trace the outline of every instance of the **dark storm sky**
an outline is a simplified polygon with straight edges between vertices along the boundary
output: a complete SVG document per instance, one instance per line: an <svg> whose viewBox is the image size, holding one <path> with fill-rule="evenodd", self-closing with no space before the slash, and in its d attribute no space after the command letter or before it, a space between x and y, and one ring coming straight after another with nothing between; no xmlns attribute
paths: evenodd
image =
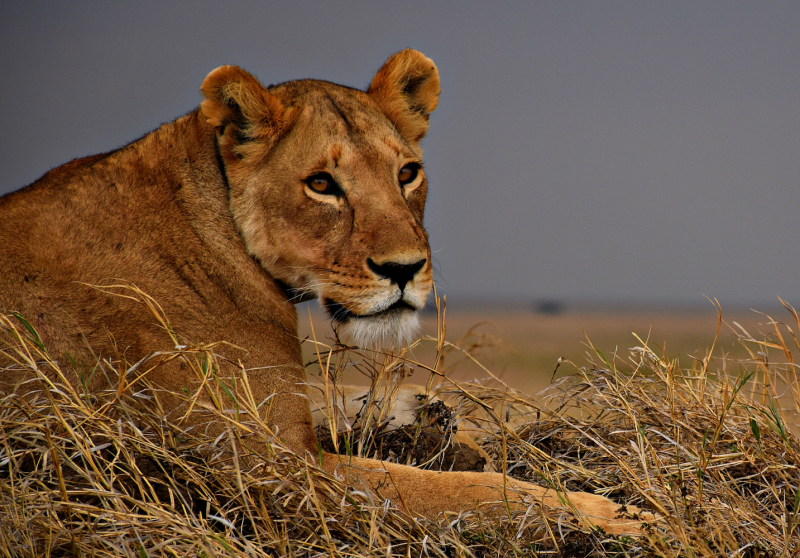
<svg viewBox="0 0 800 558"><path fill-rule="evenodd" d="M800 2L529 2L525 3L421 2L3 2L0 11L0 194L17 189L72 158L113 149L194 108L200 101L198 87L209 70L226 63L241 65L267 84L308 76L363 88L390 53L406 47L417 48L437 62L442 78L442 97L424 145L431 190L426 220L438 269L439 289L450 295L704 304L701 292L726 304L771 305L779 295L800 306Z"/></svg>

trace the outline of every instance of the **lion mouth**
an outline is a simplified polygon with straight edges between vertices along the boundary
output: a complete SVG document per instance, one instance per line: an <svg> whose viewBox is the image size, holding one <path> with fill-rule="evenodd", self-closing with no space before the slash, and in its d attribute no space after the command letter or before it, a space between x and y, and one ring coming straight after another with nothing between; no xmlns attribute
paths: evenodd
<svg viewBox="0 0 800 558"><path fill-rule="evenodd" d="M386 309L377 312L366 314L357 314L347 309L341 304L326 298L323 305L332 320L341 323L346 323L351 320L368 319L388 315L394 313L408 311L416 312L417 309L402 299L399 299Z"/></svg>

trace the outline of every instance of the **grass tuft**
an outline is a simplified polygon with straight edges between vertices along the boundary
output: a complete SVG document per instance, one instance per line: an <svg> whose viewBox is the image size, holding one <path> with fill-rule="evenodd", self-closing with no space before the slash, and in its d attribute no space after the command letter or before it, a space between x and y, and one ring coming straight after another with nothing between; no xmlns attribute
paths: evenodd
<svg viewBox="0 0 800 558"><path fill-rule="evenodd" d="M742 330L739 338L751 356L746 361L721 363L712 352L686 366L642 342L626 355L595 352L596 362L556 381L536 398L492 380L465 383L449 382L445 356L460 349L446 342L443 306L438 337L415 342L436 344L436 358L429 363L411 361L407 352L388 356L340 346L321 347L316 356L328 388L332 390L344 366L366 366L374 380L373 393L391 393L412 367L430 372L429 387L439 387L457 407L458 427L480 431L494 467L521 479L565 490L594 492L657 513L662 521L639 538L611 537L590 528L566 510L534 508L498 519L470 509L432 521L412 518L375 497L364 487L347 487L319 469L315 459L295 454L273 438L249 392L245 373L235 390L218 391L220 405L206 410L228 425L227 434L214 441L182 427L178 418L153 414L139 380L153 359L119 369L120 363L97 361L95 372L118 378L107 390L89 392L66 381L76 372L53 360L33 327L21 315L0 316L0 349L10 368L27 370L40 386L34 393L3 395L0 401L0 557L77 556L445 556L691 556L788 557L800 554L800 444L796 435L800 396L796 363L800 322L792 306L785 305L791 319L787 324L766 317L768 332L760 338ZM388 455L380 433L384 419L378 411L348 437L323 440L329 449L408 462L424 459L403 453L403 444L395 444ZM160 359L184 359L206 383L214 384L214 345L180 348ZM268 457L249 460L247 439L268 440ZM424 466L446 468L447 460L430 458ZM181 395L190 403L195 395L188 391Z"/></svg>

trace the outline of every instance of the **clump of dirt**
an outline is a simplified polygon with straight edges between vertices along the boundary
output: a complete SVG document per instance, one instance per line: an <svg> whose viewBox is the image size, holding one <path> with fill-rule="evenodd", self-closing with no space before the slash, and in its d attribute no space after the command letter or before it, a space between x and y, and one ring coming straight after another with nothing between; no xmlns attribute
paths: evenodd
<svg viewBox="0 0 800 558"><path fill-rule="evenodd" d="M385 427L365 433L359 427L347 432L340 433L337 440L339 453L349 453L397 463L412 465L427 469L447 471L485 471L486 459L475 449L458 442L455 435L457 431L453 410L441 401L435 401L423 407L416 421L412 424L390 429ZM317 429L317 437L323 450L335 453L336 449L329 429L320 425Z"/></svg>
<svg viewBox="0 0 800 558"><path fill-rule="evenodd" d="M436 426L432 425L427 427L418 428L413 426L406 426L380 434L375 438L380 451L376 455L385 460L411 464L437 470L468 471L475 471L482 472L486 464L485 458L476 450L460 443L448 432L439 430Z"/></svg>

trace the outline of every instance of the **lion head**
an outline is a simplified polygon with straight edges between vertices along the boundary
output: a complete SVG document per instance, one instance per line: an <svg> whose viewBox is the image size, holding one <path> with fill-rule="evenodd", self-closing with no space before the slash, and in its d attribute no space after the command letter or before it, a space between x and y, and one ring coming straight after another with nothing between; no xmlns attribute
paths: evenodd
<svg viewBox="0 0 800 558"><path fill-rule="evenodd" d="M409 340L418 328L418 311L423 308L432 285L432 264L427 234L422 224L427 185L419 143L427 131L429 113L435 109L440 91L438 72L434 63L416 50L406 50L393 55L378 72L366 92L316 80L293 81L265 88L250 74L235 66L224 66L212 71L202 83L202 113L216 130L219 157L229 187L231 213L249 252L295 301L317 297L330 316L337 331L359 346L395 347Z"/></svg>

